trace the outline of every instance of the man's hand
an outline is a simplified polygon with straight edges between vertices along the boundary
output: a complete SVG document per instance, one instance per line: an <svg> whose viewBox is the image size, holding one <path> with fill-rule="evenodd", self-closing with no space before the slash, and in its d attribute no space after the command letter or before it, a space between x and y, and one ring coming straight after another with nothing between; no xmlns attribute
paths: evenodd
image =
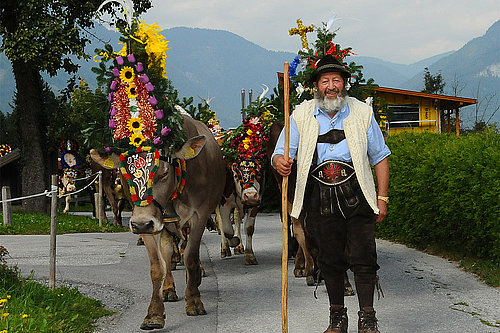
<svg viewBox="0 0 500 333"><path fill-rule="evenodd" d="M272 165L277 172L282 176L284 177L288 176L291 172L291 168L293 163L293 161L290 157L287 162L283 155L278 155L273 156Z"/></svg>
<svg viewBox="0 0 500 333"><path fill-rule="evenodd" d="M376 223L379 223L383 221L387 214L387 203L384 201L380 199L377 200L377 205L379 209L379 213L376 220Z"/></svg>

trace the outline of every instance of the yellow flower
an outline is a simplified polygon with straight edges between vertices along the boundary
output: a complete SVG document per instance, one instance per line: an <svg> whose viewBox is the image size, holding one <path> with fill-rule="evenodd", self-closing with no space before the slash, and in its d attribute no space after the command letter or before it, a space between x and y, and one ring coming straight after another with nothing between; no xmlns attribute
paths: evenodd
<svg viewBox="0 0 500 333"><path fill-rule="evenodd" d="M10 299L11 297L11 295L7 295L7 299Z"/></svg>
<svg viewBox="0 0 500 333"><path fill-rule="evenodd" d="M137 98L138 94L135 83L134 85L132 82L127 88L126 90L127 94L130 99L134 99Z"/></svg>
<svg viewBox="0 0 500 333"><path fill-rule="evenodd" d="M141 132L135 132L130 138L130 144L135 146L138 147L145 141L145 138Z"/></svg>
<svg viewBox="0 0 500 333"><path fill-rule="evenodd" d="M23 319L28 318L28 314L23 314L22 317Z"/></svg>
<svg viewBox="0 0 500 333"><path fill-rule="evenodd" d="M246 133L247 133L248 136L251 136L253 133L254 132L250 129L248 129Z"/></svg>
<svg viewBox="0 0 500 333"><path fill-rule="evenodd" d="M1 333L8 333L7 330L3 330L1 331L0 332Z"/></svg>
<svg viewBox="0 0 500 333"><path fill-rule="evenodd" d="M143 124L141 118L137 117L133 117L128 120L127 125L128 128L131 132L140 131L143 129Z"/></svg>
<svg viewBox="0 0 500 333"><path fill-rule="evenodd" d="M132 82L134 78L135 77L133 68L128 66L124 66L120 71L120 79L125 82L128 83Z"/></svg>
<svg viewBox="0 0 500 333"><path fill-rule="evenodd" d="M7 302L7 299L0 299L0 304Z"/></svg>
<svg viewBox="0 0 500 333"><path fill-rule="evenodd" d="M160 34L161 30L158 25L154 23L150 25L146 24L143 19L143 21L139 23L139 27L136 34L145 45L146 43L145 49L149 56L154 60L159 60L161 68L166 78L165 65L166 55L166 51L169 50L168 43L165 37Z"/></svg>
<svg viewBox="0 0 500 333"><path fill-rule="evenodd" d="M1 315L5 318L9 316L9 314L10 313L6 312Z"/></svg>
<svg viewBox="0 0 500 333"><path fill-rule="evenodd" d="M244 147L247 151L249 149L249 145L248 144L244 144Z"/></svg>
<svg viewBox="0 0 500 333"><path fill-rule="evenodd" d="M242 142L245 144L249 144L251 141L249 137L246 137Z"/></svg>

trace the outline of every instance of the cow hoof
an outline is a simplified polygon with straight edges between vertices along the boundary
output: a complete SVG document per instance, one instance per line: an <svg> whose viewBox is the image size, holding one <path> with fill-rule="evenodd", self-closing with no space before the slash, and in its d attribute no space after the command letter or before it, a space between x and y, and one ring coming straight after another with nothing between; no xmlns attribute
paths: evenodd
<svg viewBox="0 0 500 333"><path fill-rule="evenodd" d="M231 257L232 256L231 251L229 248L225 248L227 249L222 249L221 252L221 258Z"/></svg>
<svg viewBox="0 0 500 333"><path fill-rule="evenodd" d="M175 302L179 300L178 296L177 295L175 290L164 290L163 293L163 301L166 302Z"/></svg>
<svg viewBox="0 0 500 333"><path fill-rule="evenodd" d="M306 276L305 273L304 269L299 268L295 268L294 271L294 276L297 277L304 277Z"/></svg>
<svg viewBox="0 0 500 333"><path fill-rule="evenodd" d="M199 305L186 305L186 314L189 316L207 315L206 309L205 311L203 304L200 303Z"/></svg>
<svg viewBox="0 0 500 333"><path fill-rule="evenodd" d="M344 296L354 296L355 294L355 293L352 287L350 286L346 286L344 290Z"/></svg>
<svg viewBox="0 0 500 333"><path fill-rule="evenodd" d="M144 319L144 320L140 327L143 330L148 330L159 329L163 328L165 324L165 320L163 316L162 317L148 318Z"/></svg>
<svg viewBox="0 0 500 333"><path fill-rule="evenodd" d="M234 248L234 252L235 256L237 254L244 254L244 249L243 245L240 244Z"/></svg>
<svg viewBox="0 0 500 333"><path fill-rule="evenodd" d="M313 276L311 274L310 276L306 276L306 282L307 286L313 286L317 283L316 282Z"/></svg>
<svg viewBox="0 0 500 333"><path fill-rule="evenodd" d="M258 263L256 257L253 255L245 255L245 265L258 265Z"/></svg>

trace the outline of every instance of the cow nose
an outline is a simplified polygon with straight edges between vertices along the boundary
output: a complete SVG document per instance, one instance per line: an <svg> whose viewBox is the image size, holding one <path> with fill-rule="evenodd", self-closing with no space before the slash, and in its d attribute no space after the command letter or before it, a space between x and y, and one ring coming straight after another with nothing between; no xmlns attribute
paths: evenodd
<svg viewBox="0 0 500 333"><path fill-rule="evenodd" d="M153 221L143 222L132 222L131 220L130 225L131 229L133 233L138 234L152 234L154 228L154 224Z"/></svg>
<svg viewBox="0 0 500 333"><path fill-rule="evenodd" d="M259 204L259 199L258 192L254 191L251 191L243 193L243 201L245 205L250 206L254 206Z"/></svg>

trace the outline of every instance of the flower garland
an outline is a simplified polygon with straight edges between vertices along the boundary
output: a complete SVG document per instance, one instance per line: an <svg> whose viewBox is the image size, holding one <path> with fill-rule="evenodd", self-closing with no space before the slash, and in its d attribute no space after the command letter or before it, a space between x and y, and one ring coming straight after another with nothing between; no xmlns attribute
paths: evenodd
<svg viewBox="0 0 500 333"><path fill-rule="evenodd" d="M7 144L3 144L1 145L0 146L0 157L4 156L12 151L12 148Z"/></svg>

